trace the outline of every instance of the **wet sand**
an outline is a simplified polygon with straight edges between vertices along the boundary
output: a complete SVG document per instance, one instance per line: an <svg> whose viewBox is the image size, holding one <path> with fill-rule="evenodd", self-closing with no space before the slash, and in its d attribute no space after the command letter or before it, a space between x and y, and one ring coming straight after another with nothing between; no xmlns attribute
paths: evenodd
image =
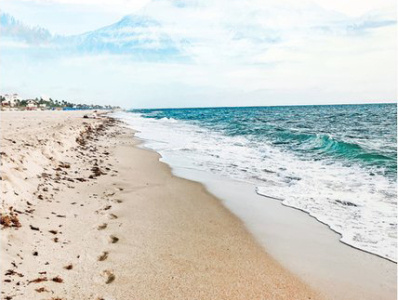
<svg viewBox="0 0 398 300"><path fill-rule="evenodd" d="M225 208L220 200L209 194L201 184L173 176L169 167L160 162L157 153L138 148L131 130L109 119L82 119L83 112L1 112L1 210L2 216L1 243L1 299L322 299L317 292L267 254L247 230L242 222Z"/></svg>
<svg viewBox="0 0 398 300"><path fill-rule="evenodd" d="M397 299L397 264L385 259L357 249L340 242L340 235L334 232L326 225L319 222L306 213L283 205L280 201L266 198L257 194L254 185L243 182L236 182L203 172L180 168L173 168L173 174L203 183L209 191L220 199L224 205L240 218L267 252L285 267L290 270L323 295L325 299L352 300L356 299L367 300L392 300Z"/></svg>

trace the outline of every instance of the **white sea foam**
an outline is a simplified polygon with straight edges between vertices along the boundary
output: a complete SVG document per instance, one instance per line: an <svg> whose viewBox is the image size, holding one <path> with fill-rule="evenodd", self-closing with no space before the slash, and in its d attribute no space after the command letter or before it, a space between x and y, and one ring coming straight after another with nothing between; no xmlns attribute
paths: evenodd
<svg viewBox="0 0 398 300"><path fill-rule="evenodd" d="M396 261L397 233L397 216L396 183L380 175L371 175L359 167L352 166L347 167L337 162L298 159L293 153L283 151L269 144L252 142L243 137L232 137L181 121L165 118L161 119L143 118L134 113L121 113L116 116L125 121L138 131L137 136L145 140L145 146L153 149L162 155L164 161L182 167L204 170L229 178L256 183L258 193L269 198L278 199L286 205L305 211L342 235L341 241L360 249Z"/></svg>

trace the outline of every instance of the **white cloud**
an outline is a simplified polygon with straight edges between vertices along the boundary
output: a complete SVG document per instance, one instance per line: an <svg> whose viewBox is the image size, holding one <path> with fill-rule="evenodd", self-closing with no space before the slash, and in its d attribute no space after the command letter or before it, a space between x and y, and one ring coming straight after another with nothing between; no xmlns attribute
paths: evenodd
<svg viewBox="0 0 398 300"><path fill-rule="evenodd" d="M390 16L394 16L396 13L396 1L388 0L348 0L318 0L315 2L324 8L337 11L353 17L358 17L365 14L376 11L380 13L382 12Z"/></svg>
<svg viewBox="0 0 398 300"><path fill-rule="evenodd" d="M380 14L387 7L394 6L393 2L384 0L379 6L373 2L366 3L355 11L346 7L339 2L322 0L312 1L269 0L265 1L256 0L244 1L231 0L207 1L189 1L184 1L184 7L177 6L171 1L154 1L147 5L141 12L160 21L164 25L162 29L166 31L191 56L200 64L253 64L258 63L265 64L296 60L300 60L298 52L304 53L313 51L312 47L316 47L321 43L313 44L313 40L328 44L328 38L333 39L340 36L346 37L345 44L351 46L351 37L364 34L372 22L380 22L386 20L388 14ZM366 48L374 43L373 36L363 36L361 45ZM267 52L279 52L277 59L267 60ZM348 11L356 17L347 16ZM353 51L362 51L357 46ZM389 21L396 20L392 16Z"/></svg>

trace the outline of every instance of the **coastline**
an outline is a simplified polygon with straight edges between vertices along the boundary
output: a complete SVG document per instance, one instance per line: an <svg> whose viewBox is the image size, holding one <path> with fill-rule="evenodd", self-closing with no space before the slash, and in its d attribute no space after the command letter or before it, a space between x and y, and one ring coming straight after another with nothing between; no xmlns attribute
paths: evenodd
<svg viewBox="0 0 398 300"><path fill-rule="evenodd" d="M224 206L242 221L244 225L264 249L268 253L288 270L292 272L315 290L319 292L327 299L339 299L343 300L360 299L368 300L379 299L397 299L397 265L394 261L354 247L341 241L341 235L333 230L328 226L306 212L296 208L284 205L281 201L267 198L256 192L256 185L247 182L239 181L184 166L184 160L180 161L177 157L160 156L160 160L171 168L173 175L197 182L205 186L207 190L221 201ZM146 140L139 138L142 142L140 147L151 151L155 151L146 145Z"/></svg>
<svg viewBox="0 0 398 300"><path fill-rule="evenodd" d="M320 295L267 254L245 227L243 223L201 184L174 176L166 164L159 162L159 154L136 147L140 142L133 138L133 131L111 121L82 119L82 112L2 113L2 206L17 215L21 228L3 228L1 233L1 267L2 297L6 299L46 299L50 297L61 299L184 299L192 298L219 299L322 299Z"/></svg>
<svg viewBox="0 0 398 300"><path fill-rule="evenodd" d="M271 201L256 193L253 185L245 182L233 181L203 172L178 168L173 168L173 174L196 181L201 183L225 205L228 209L242 220L245 226L268 253L287 269L295 274L311 287L319 292L327 299L338 299L343 300L362 299L366 300L381 299L396 299L397 293L396 279L397 275L397 267L396 263L378 256L352 247L341 242L339 233L332 231L329 227L310 216L305 212L284 205L278 200Z"/></svg>

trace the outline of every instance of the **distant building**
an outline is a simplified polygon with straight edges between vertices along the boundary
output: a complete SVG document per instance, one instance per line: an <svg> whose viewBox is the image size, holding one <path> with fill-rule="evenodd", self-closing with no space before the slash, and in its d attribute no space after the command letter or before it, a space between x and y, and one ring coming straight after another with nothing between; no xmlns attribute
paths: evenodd
<svg viewBox="0 0 398 300"><path fill-rule="evenodd" d="M19 97L17 93L13 93L15 94L6 94L2 97L4 97L4 99L1 104L5 107L13 107L17 106Z"/></svg>
<svg viewBox="0 0 398 300"><path fill-rule="evenodd" d="M26 109L29 110L36 110L38 106L37 102L35 101L36 100L31 99L27 100L27 102Z"/></svg>
<svg viewBox="0 0 398 300"><path fill-rule="evenodd" d="M10 105L9 101L7 100L3 100L1 103L2 107L9 107Z"/></svg>

